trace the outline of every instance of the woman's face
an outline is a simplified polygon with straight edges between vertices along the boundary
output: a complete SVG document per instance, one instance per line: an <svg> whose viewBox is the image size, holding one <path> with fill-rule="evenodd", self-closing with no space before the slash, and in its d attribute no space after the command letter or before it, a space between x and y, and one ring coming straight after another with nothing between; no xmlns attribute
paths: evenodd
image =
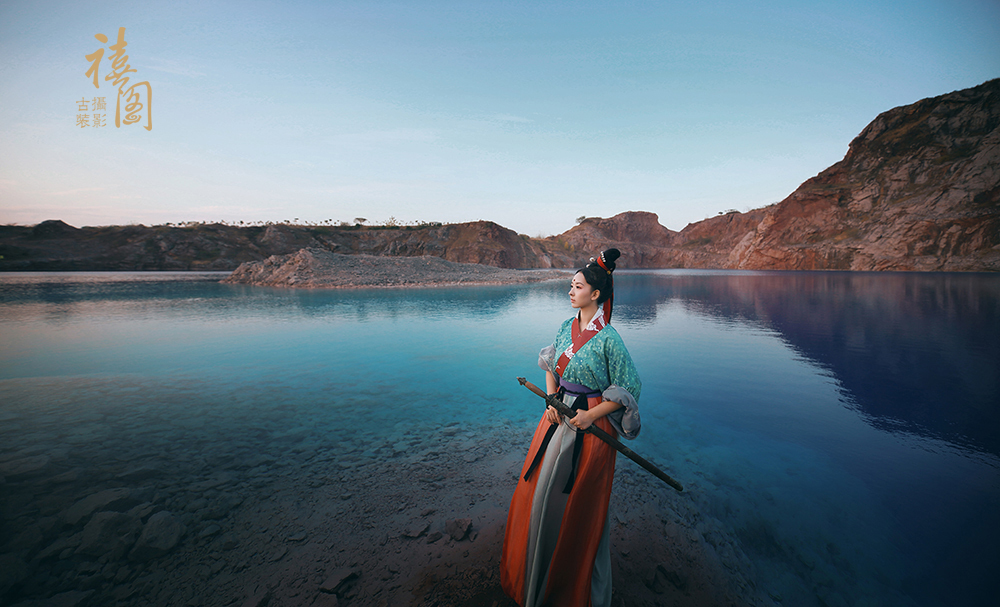
<svg viewBox="0 0 1000 607"><path fill-rule="evenodd" d="M571 285L569 292L570 301L573 308L579 308L584 307L597 300L599 296L600 292L594 290L586 281L581 272L577 272L572 278Z"/></svg>

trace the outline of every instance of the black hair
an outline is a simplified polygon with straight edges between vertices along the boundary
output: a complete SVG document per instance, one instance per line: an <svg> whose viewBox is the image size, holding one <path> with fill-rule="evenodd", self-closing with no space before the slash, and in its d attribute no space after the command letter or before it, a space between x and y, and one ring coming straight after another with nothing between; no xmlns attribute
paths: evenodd
<svg viewBox="0 0 1000 607"><path fill-rule="evenodd" d="M612 274L616 266L615 262L620 256L620 250L612 248L602 252L598 261L591 257L591 262L586 266L578 270L582 275L591 288L600 292L597 302L598 306L613 296L613 278ZM603 268L600 262L603 262Z"/></svg>

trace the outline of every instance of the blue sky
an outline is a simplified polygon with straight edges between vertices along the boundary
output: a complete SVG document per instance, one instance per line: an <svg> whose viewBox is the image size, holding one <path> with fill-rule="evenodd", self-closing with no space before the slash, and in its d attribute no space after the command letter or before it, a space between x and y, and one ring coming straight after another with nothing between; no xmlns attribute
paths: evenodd
<svg viewBox="0 0 1000 607"><path fill-rule="evenodd" d="M32 224L56 217L78 226L193 221L371 220L460 222L487 219L532 236L561 233L581 215L606 217L627 210L654 211L674 231L724 210L753 208L779 201L810 177L842 158L851 139L881 111L1000 77L1000 1L615 3L609 2L352 2L226 3L165 1L158 4L4 1L0 7L0 223ZM153 130L113 125L116 90L102 80L111 62L104 60L99 93L86 76L86 55L103 46L93 35L104 32L113 42L119 27L125 27L131 77L151 83ZM107 96L107 127L76 127L76 99Z"/></svg>

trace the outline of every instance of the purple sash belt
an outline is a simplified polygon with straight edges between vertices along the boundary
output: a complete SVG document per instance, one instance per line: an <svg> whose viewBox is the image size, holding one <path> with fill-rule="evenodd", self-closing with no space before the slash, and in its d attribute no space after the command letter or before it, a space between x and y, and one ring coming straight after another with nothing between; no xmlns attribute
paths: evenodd
<svg viewBox="0 0 1000 607"><path fill-rule="evenodd" d="M593 390L586 386L581 384L572 383L557 376L557 380L560 388L567 393L576 396L598 397L602 394L600 391Z"/></svg>

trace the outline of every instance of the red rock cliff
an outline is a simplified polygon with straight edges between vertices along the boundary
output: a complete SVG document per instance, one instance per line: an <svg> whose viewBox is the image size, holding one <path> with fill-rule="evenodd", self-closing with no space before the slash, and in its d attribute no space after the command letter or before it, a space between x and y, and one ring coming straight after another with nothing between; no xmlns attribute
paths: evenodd
<svg viewBox="0 0 1000 607"><path fill-rule="evenodd" d="M938 270L1000 270L1000 79L882 113L854 139L844 159L803 184L785 200L768 209L762 220L731 250L726 267L760 269Z"/></svg>
<svg viewBox="0 0 1000 607"><path fill-rule="evenodd" d="M995 271L1000 270L1000 79L976 87L921 101L880 114L852 143L844 159L806 182L781 203L745 213L733 212L688 225L678 233L661 226L653 213L627 212L608 219L591 218L561 235L535 242L541 260L559 267L577 266L596 252L613 245L621 250L626 267L686 267L690 268Z"/></svg>

